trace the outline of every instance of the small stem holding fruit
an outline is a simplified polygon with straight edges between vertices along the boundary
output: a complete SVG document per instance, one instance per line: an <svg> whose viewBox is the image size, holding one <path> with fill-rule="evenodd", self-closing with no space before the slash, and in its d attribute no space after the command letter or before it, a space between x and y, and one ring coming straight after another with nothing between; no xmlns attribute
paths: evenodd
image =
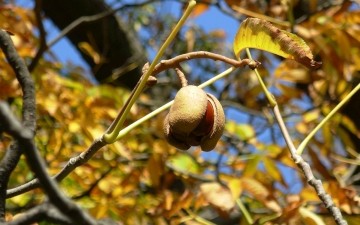
<svg viewBox="0 0 360 225"><path fill-rule="evenodd" d="M183 72L182 73L182 69L180 65L181 64L177 64L174 69L176 73L180 80L182 87L184 87L188 85L188 82Z"/></svg>
<svg viewBox="0 0 360 225"><path fill-rule="evenodd" d="M170 102L155 110L138 120L121 130L116 138L116 140L115 141L120 139L127 134L136 127L144 122L169 108L170 108L173 103L173 101ZM232 67L221 73L209 80L198 86L201 88L203 88L226 76L230 74L232 72L238 68Z"/></svg>

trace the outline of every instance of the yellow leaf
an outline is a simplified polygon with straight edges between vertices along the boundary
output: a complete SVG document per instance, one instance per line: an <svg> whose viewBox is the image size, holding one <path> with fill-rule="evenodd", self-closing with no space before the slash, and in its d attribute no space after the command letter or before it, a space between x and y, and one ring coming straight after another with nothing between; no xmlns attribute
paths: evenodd
<svg viewBox="0 0 360 225"><path fill-rule="evenodd" d="M290 86L282 84L283 83L276 82L275 85L284 95L285 96L287 96L293 98L300 98L300 94L299 90L295 87Z"/></svg>
<svg viewBox="0 0 360 225"><path fill-rule="evenodd" d="M238 124L235 129L235 133L238 135L241 140L248 140L255 137L255 132L254 127L248 124Z"/></svg>
<svg viewBox="0 0 360 225"><path fill-rule="evenodd" d="M104 193L108 194L110 193L112 188L111 188L112 186L108 179L103 179L99 181L98 185L99 189L103 191Z"/></svg>
<svg viewBox="0 0 360 225"><path fill-rule="evenodd" d="M234 178L229 181L228 186L231 191L233 198L234 201L240 196L242 192L241 181L242 180L238 179Z"/></svg>
<svg viewBox="0 0 360 225"><path fill-rule="evenodd" d="M313 60L313 56L310 49L302 39L295 35L291 33L284 31L280 30L267 21L254 18L249 18L243 21L235 37L233 48L234 48L235 55L239 58L240 52L246 48L254 48L270 52L289 59L293 59L307 67L311 69L317 68L322 64Z"/></svg>
<svg viewBox="0 0 360 225"><path fill-rule="evenodd" d="M270 176L272 178L276 181L280 182L282 185L286 186L286 183L285 183L279 170L276 166L276 165L273 160L272 160L267 157L263 157L263 163L266 170Z"/></svg>
<svg viewBox="0 0 360 225"><path fill-rule="evenodd" d="M283 60L285 61L281 62L274 72L274 76L276 79L280 79L286 81L296 83L309 83L311 82L311 78L309 72L305 70L305 69L298 66L299 64L293 61L289 60Z"/></svg>
<svg viewBox="0 0 360 225"><path fill-rule="evenodd" d="M267 188L262 184L258 181L252 178L242 178L241 180L242 188L251 194L259 201L265 205L266 207L275 212L281 212L282 210L280 206L276 201Z"/></svg>
<svg viewBox="0 0 360 225"><path fill-rule="evenodd" d="M80 42L78 45L79 49L83 52L92 57L95 64L97 64L101 63L101 59L102 61L100 54L95 50L94 49L89 43L85 42Z"/></svg>
<svg viewBox="0 0 360 225"><path fill-rule="evenodd" d="M243 176L246 177L251 177L256 173L258 166L259 163L262 157L261 155L255 155L254 158L250 159L249 159L243 172Z"/></svg>
<svg viewBox="0 0 360 225"><path fill-rule="evenodd" d="M299 213L302 219L305 223L305 224L310 225L325 225L324 221L316 214L312 212L304 207L300 207L299 209Z"/></svg>
<svg viewBox="0 0 360 225"><path fill-rule="evenodd" d="M315 110L308 112L303 116L303 122L306 123L304 124L309 123L313 121L317 121L317 120L320 116L320 110L316 109Z"/></svg>

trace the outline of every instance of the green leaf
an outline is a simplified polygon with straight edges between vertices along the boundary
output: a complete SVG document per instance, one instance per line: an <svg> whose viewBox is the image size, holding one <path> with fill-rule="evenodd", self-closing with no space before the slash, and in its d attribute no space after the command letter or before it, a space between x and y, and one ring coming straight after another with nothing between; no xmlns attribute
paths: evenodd
<svg viewBox="0 0 360 225"><path fill-rule="evenodd" d="M180 154L180 153L170 157L169 162L174 169L181 172L184 171L194 173L196 174L200 172L200 168L199 165L194 158L187 154Z"/></svg>
<svg viewBox="0 0 360 225"><path fill-rule="evenodd" d="M249 18L243 21L235 37L234 44L233 46L235 54L239 57L241 51L247 48L254 48L270 52L289 59L293 59L307 67L311 69L317 68L322 64L313 60L313 56L309 48L306 44L303 39L291 33L284 31L280 30L267 21L255 18Z"/></svg>
<svg viewBox="0 0 360 225"><path fill-rule="evenodd" d="M238 135L241 140L248 140L255 137L255 132L254 127L248 124L238 124L235 129L235 133Z"/></svg>

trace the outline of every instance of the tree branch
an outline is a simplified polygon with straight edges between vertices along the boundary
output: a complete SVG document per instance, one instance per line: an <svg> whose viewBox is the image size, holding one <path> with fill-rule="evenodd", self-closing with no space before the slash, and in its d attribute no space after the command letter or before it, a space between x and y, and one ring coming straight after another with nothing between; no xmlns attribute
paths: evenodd
<svg viewBox="0 0 360 225"><path fill-rule="evenodd" d="M168 60L164 60L160 61L160 63L156 65L153 72L152 71L152 76L156 76L159 73L165 70L172 68L176 68L179 63L192 59L201 58L207 58L211 59L215 61L221 61L231 65L232 66L236 68L240 67L244 67L247 65L251 68L256 68L260 63L256 61L248 59L244 59L240 61L226 57L225 56L209 52L203 51L198 51L196 52L192 52L180 55Z"/></svg>
<svg viewBox="0 0 360 225"><path fill-rule="evenodd" d="M22 89L23 95L23 105L22 110L23 122L24 126L30 129L34 134L36 129L35 86L33 81L28 71L24 60L20 57L16 51L11 39L7 33L0 28L0 47L4 53L7 60L10 65L13 69L15 73L16 77L20 84ZM0 221L5 221L5 205L7 184L9 179L10 175L16 166L19 160L23 150L19 148L19 145L15 140L10 146L0 164ZM1 121L1 126L4 126L5 121Z"/></svg>
<svg viewBox="0 0 360 225"><path fill-rule="evenodd" d="M296 154L296 149L292 142L289 134L282 118L277 104L272 110L280 127L282 133L289 148L292 158L298 167L302 170L309 185L311 185L315 190L320 199L324 204L327 209L333 217L335 221L338 225L347 225L348 223L344 220L340 211L335 205L330 195L326 194L321 181L316 179L315 178L312 172L310 165L306 162L304 160L300 155Z"/></svg>
<svg viewBox="0 0 360 225"><path fill-rule="evenodd" d="M52 177L58 182L62 181L65 177L77 167L85 163L99 150L104 146L107 144L104 141L99 138L100 139L95 139L93 143L89 146L89 148L76 157L71 158L61 171L54 176ZM34 189L40 187L40 184L38 179L34 179L18 187L12 189L8 189L6 198L10 198L21 194Z"/></svg>
<svg viewBox="0 0 360 225"><path fill-rule="evenodd" d="M49 222L64 224L68 224L70 225L74 223L65 215L60 212L52 205L48 203L42 203L29 210L21 216L15 219L3 224L10 225L26 225L31 224L45 220ZM2 225L2 223L0 223L0 225Z"/></svg>

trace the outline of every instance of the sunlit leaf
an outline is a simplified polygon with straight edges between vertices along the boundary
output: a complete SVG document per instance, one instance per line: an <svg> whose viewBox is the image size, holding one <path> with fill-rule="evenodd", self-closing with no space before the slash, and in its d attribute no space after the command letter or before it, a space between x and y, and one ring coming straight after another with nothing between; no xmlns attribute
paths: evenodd
<svg viewBox="0 0 360 225"><path fill-rule="evenodd" d="M235 130L235 134L237 134L240 139L243 140L248 140L255 137L255 132L254 127L248 124L237 124Z"/></svg>
<svg viewBox="0 0 360 225"><path fill-rule="evenodd" d="M276 87L281 91L284 96L287 96L293 98L299 98L301 93L300 92L296 87L287 85L277 82L275 83L275 87Z"/></svg>
<svg viewBox="0 0 360 225"><path fill-rule="evenodd" d="M281 210L282 210L280 206L276 201L267 188L258 181L252 178L243 178L241 179L242 183L242 188L251 194L258 200L266 206L266 207L275 212L281 212Z"/></svg>
<svg viewBox="0 0 360 225"><path fill-rule="evenodd" d="M343 18L342 18L344 22L352 24L359 24L360 22L360 10L358 10L351 12L347 12Z"/></svg>
<svg viewBox="0 0 360 225"><path fill-rule="evenodd" d="M196 162L194 158L189 155L184 153L185 154L183 154L180 153L173 156L169 157L168 161L172 166L175 169L181 172L182 171L190 172L194 173L198 173L200 172L200 168L198 163Z"/></svg>
<svg viewBox="0 0 360 225"><path fill-rule="evenodd" d="M79 49L83 52L90 56L93 59L94 63L98 64L101 63L102 58L101 57L99 53L87 42L82 42L78 44Z"/></svg>
<svg viewBox="0 0 360 225"><path fill-rule="evenodd" d="M289 60L285 60L280 63L280 65L275 69L274 73L274 77L278 80L282 80L290 82L299 83L309 83L311 80L310 73L303 68L298 67L296 62Z"/></svg>
<svg viewBox="0 0 360 225"><path fill-rule="evenodd" d="M231 191L233 198L234 201L240 196L242 192L241 181L242 180L238 179L234 178L236 179L231 179L228 184L228 186Z"/></svg>
<svg viewBox="0 0 360 225"><path fill-rule="evenodd" d="M234 44L233 46L235 54L239 57L240 52L246 48L254 48L266 51L282 56L282 57L295 60L307 67L313 69L320 67L321 63L317 62L313 60L313 56L310 49L302 39L295 35L291 33L284 31L280 30L267 21L254 18L248 18L242 22L240 27L235 37Z"/></svg>
<svg viewBox="0 0 360 225"><path fill-rule="evenodd" d="M254 157L250 159L249 159L243 172L243 176L246 177L252 177L256 172L258 168L258 166L262 158L262 156L260 155L254 155Z"/></svg>
<svg viewBox="0 0 360 225"><path fill-rule="evenodd" d="M311 225L325 225L324 221L316 214L312 212L304 207L300 207L299 209L299 213L302 218L302 220L306 223L304 224Z"/></svg>
<svg viewBox="0 0 360 225"><path fill-rule="evenodd" d="M270 159L267 157L263 157L262 161L266 170L270 176L271 178L280 183L286 187L287 186L283 179L280 171L277 167L275 163L272 159Z"/></svg>

